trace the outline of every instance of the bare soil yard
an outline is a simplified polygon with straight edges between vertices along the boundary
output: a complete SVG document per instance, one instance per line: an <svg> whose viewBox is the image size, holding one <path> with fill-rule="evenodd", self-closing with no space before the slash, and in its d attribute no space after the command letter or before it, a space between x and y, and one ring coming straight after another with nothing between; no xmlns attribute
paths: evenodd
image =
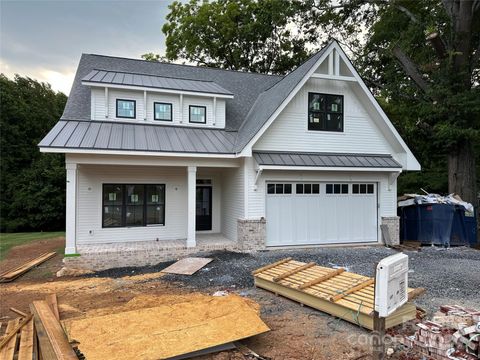
<svg viewBox="0 0 480 360"><path fill-rule="evenodd" d="M192 276L164 275L158 272L172 262L149 267L108 270L88 276L56 278L55 274L62 266L60 255L50 260L11 283L0 285L0 322L16 316L8 308L13 306L23 311L28 311L28 304L53 292L58 295L61 319L113 313L125 310L125 306L152 307L158 303L155 297L161 297L162 301L176 301L193 293L211 294L219 289L249 297L260 304L262 320L271 328L271 332L246 340L245 344L261 355L275 359L370 359L370 347L366 341L369 336L368 332L358 327L296 303L263 290L254 288L250 272L264 265L285 257L292 257L300 261L314 261L323 266L339 265L348 267L350 271L372 276L373 264L380 259L395 252L381 247L365 248L338 248L264 252L253 254L217 253L209 254L215 260ZM435 311L440 304L450 303L480 308L479 287L480 251L466 248L443 250L423 247L421 252L410 254L410 287L425 287L428 291L415 302L430 312ZM62 246L61 240L40 241L12 249L0 266L4 269L42 253ZM243 355L234 350L213 355L205 356L199 359L244 359ZM393 357L406 359L405 354L396 353Z"/></svg>

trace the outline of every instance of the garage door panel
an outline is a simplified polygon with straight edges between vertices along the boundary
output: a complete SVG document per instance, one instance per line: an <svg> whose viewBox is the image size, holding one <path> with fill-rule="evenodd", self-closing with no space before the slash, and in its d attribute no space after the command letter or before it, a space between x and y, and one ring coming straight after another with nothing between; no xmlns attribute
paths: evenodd
<svg viewBox="0 0 480 360"><path fill-rule="evenodd" d="M292 183L292 193L286 194L267 194L266 204L267 226L267 246L276 246L344 243L377 241L377 212L376 185L371 183L371 187L357 184L354 188L352 184L348 184L348 193L326 194L326 183L320 183L320 193L311 194L297 194L295 190L296 183ZM333 187L329 186L329 191L332 192ZM353 188L357 193L352 193ZM370 193L358 193L369 191Z"/></svg>

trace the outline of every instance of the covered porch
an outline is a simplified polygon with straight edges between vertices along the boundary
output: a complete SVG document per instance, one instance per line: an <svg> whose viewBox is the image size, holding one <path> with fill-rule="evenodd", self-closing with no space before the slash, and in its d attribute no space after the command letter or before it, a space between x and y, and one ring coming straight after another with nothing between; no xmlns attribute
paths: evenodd
<svg viewBox="0 0 480 360"><path fill-rule="evenodd" d="M197 252L217 250L235 250L237 246L237 220L242 217L243 201L243 187L238 182L241 165L239 159L204 159L153 157L108 156L104 155L88 156L76 155L67 155L67 203L66 254L80 254L72 259L84 258L85 263L89 258L99 268L113 267L103 262L112 261L118 266L134 266L152 264ZM122 261L111 260L114 253ZM149 192L153 187L155 194Z"/></svg>

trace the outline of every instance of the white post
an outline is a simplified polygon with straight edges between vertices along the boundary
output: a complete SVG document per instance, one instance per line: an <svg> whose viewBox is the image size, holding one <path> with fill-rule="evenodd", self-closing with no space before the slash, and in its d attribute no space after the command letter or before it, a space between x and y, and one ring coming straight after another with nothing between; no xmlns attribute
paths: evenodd
<svg viewBox="0 0 480 360"><path fill-rule="evenodd" d="M333 51L328 55L328 74L330 75L334 75L334 71L333 66L334 66Z"/></svg>
<svg viewBox="0 0 480 360"><path fill-rule="evenodd" d="M216 114L217 100L216 102L217 98L215 96L213 99L213 109L212 114L213 112L213 118L212 125L216 126Z"/></svg>
<svg viewBox="0 0 480 360"><path fill-rule="evenodd" d="M187 184L188 209L187 226L188 224L187 243L187 247L196 247L196 185L196 173L197 169L196 166L188 166L188 179Z"/></svg>
<svg viewBox="0 0 480 360"><path fill-rule="evenodd" d="M144 121L148 120L147 119L147 91L144 91Z"/></svg>
<svg viewBox="0 0 480 360"><path fill-rule="evenodd" d="M109 118L109 102L108 87L105 87L105 118Z"/></svg>
<svg viewBox="0 0 480 360"><path fill-rule="evenodd" d="M182 123L183 123L183 94L180 94L179 97L179 122Z"/></svg>
<svg viewBox="0 0 480 360"><path fill-rule="evenodd" d="M76 207L77 173L77 164L67 163L66 166L66 241L65 254L76 254Z"/></svg>

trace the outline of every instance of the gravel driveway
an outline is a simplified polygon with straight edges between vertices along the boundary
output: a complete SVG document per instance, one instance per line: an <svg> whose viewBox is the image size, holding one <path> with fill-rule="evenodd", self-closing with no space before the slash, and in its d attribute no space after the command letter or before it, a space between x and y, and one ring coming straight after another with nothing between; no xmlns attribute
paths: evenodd
<svg viewBox="0 0 480 360"><path fill-rule="evenodd" d="M342 266L353 272L368 276L373 276L374 265L381 259L397 252L383 247L346 247L344 248L322 248L287 250L276 250L246 254L227 252L201 253L196 256L211 257L215 258L212 262L192 276L172 275L165 275L164 280L178 282L194 290L204 291L227 290L252 293L253 281L251 271L270 263L287 257L291 257L299 261L308 262L313 261L322 266ZM480 308L480 250L463 247L459 247L446 249L437 247L422 247L420 252L405 252L409 257L409 287L422 287L426 288L426 293L415 300L415 303L429 312L435 312L441 304L457 304L469 307ZM114 269L94 274L97 276L106 276L115 277L133 273L146 273L158 271L164 268L173 262L147 267Z"/></svg>

